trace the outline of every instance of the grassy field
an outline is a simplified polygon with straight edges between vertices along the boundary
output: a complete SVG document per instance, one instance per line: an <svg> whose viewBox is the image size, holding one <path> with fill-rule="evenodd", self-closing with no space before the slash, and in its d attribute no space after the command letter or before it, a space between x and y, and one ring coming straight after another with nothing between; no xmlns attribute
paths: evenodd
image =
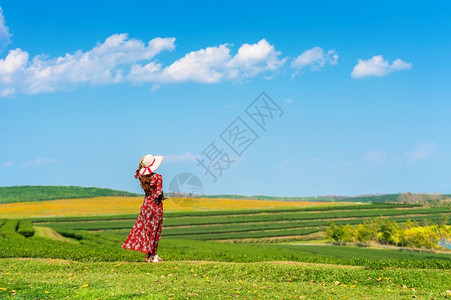
<svg viewBox="0 0 451 300"><path fill-rule="evenodd" d="M447 270L439 273L434 270L399 269L371 270L359 267L338 266L287 262L267 262L245 263L171 261L160 264L152 264L121 262L98 262L92 263L45 259L3 259L1 262L0 297L10 296L19 298L60 299L67 297L74 299L226 299L234 298L255 299L379 299L406 299L415 297L421 299L444 299L449 297L446 287L451 285L451 272Z"/></svg>
<svg viewBox="0 0 451 300"><path fill-rule="evenodd" d="M231 210L227 211L185 212L165 212L163 235L175 239L222 240L232 240L239 241L245 239L276 239L281 242L285 239L303 239L311 233L323 233L329 221L333 220L338 224L359 224L369 217L388 217L399 222L404 222L408 219L423 222L438 222L451 214L448 208L424 208L420 206L388 204L369 204L365 205L345 205L306 207L299 207L263 209ZM95 231L122 236L126 235L135 222L137 214L127 214L111 216L96 216L56 218L37 218L33 219L36 225L45 226L58 230L80 230Z"/></svg>
<svg viewBox="0 0 451 300"><path fill-rule="evenodd" d="M451 255L440 254L329 246L302 246L279 244L244 244L162 239L159 254L167 260L160 264L147 264L142 262L142 254L120 248L121 238L113 235L92 233L81 231L63 232L56 236L49 235L50 228L43 233L40 226L36 226L35 234L27 238L13 230L19 226L17 221L7 220L0 229L0 297L51 299L67 297L77 299L96 299L100 298L125 299L169 299L241 298L246 299L285 299L294 297L304 299L379 299L383 294L386 299L405 299L415 297L422 299L437 299L449 297L448 288L451 284Z"/></svg>
<svg viewBox="0 0 451 300"><path fill-rule="evenodd" d="M0 298L39 299L58 299L66 297L76 299L228 299L232 298L255 299L408 299L451 299L451 254L362 247L306 244L307 240L322 241L327 223L332 220L338 224L358 224L369 218L384 217L402 223L409 219L426 224L432 222L449 222L450 209L396 204L342 204L314 205L285 201L221 199L202 199L204 206L169 210L170 205L166 202L159 254L166 261L159 264L145 264L142 253L122 249L121 245L127 236L136 219L143 198L132 198L134 210L103 211L103 215L85 212L100 211L102 204L95 209L88 206L105 198L54 200L49 202L84 203L86 209L82 212L68 206L62 208L62 216L55 216L53 209L34 215L21 213L38 204L46 204L47 201L22 204L22 212L0 211ZM17 204L1 204L1 208Z"/></svg>
<svg viewBox="0 0 451 300"><path fill-rule="evenodd" d="M13 186L9 187L0 187L0 203L28 202L37 201L60 199L87 198L111 196L126 197L140 196L137 194L128 192L102 188L69 186Z"/></svg>
<svg viewBox="0 0 451 300"><path fill-rule="evenodd" d="M93 198L69 199L47 200L49 201L11 203L1 204L0 218L21 218L47 216L74 216L104 214L133 213L138 212L143 202L144 197L95 197ZM327 203L303 202L293 202L254 200L225 199L191 198L170 198L165 201L165 211L195 211L199 210L232 209L265 208L322 205L331 205Z"/></svg>

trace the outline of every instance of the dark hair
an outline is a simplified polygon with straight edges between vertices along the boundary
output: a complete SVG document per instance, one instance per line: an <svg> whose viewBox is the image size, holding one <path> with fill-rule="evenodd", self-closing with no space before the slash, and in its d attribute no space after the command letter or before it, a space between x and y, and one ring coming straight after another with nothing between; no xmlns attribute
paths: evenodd
<svg viewBox="0 0 451 300"><path fill-rule="evenodd" d="M153 174L145 175L139 177L140 185L144 191L146 196L150 194L151 194L152 190L151 185L153 175L157 173L151 173Z"/></svg>

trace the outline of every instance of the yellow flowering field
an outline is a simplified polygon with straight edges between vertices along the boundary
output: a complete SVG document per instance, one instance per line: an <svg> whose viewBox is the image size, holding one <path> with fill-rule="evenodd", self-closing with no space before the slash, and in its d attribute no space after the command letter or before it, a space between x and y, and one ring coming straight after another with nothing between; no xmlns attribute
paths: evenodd
<svg viewBox="0 0 451 300"><path fill-rule="evenodd" d="M143 197L98 197L94 198L67 199L33 202L27 202L0 204L0 218L17 218L30 217L53 216L95 215L102 214L138 213L143 201ZM288 207L312 205L326 205L331 203L323 202L291 201L277 201L259 200L237 199L221 199L199 198L171 198L164 201L164 211L182 211L203 210L226 209L264 208L279 207Z"/></svg>

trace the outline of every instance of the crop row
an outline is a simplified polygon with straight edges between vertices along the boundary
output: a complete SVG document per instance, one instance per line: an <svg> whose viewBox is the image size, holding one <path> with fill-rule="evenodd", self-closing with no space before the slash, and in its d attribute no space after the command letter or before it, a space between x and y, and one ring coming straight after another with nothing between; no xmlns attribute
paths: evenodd
<svg viewBox="0 0 451 300"><path fill-rule="evenodd" d="M34 230L32 224L33 223L29 220L20 220L18 225L17 232L22 235L26 237L30 237L34 235Z"/></svg>
<svg viewBox="0 0 451 300"><path fill-rule="evenodd" d="M5 234L3 235L9 234L12 232L16 232L18 225L19 221L14 219L9 219L11 220L4 220L4 222L3 226L0 227L0 233Z"/></svg>
<svg viewBox="0 0 451 300"><path fill-rule="evenodd" d="M299 261L304 262L362 266L372 269L379 269L387 267L398 268L451 269L451 261L448 256L437 254L409 253L404 254L398 251L386 250L364 249L341 247L317 247L311 246L305 251L295 246L258 244L260 245L223 243L200 241L161 239L160 244L160 250L159 254L168 260L201 260L239 262L276 261ZM71 234L79 239L79 243L75 244L34 236L27 238L15 232L18 222L9 221L4 224L9 230L6 235L0 235L0 258L9 257L24 257L57 258L82 261L141 261L143 257L142 253L122 249L119 245L117 238L107 235L98 235L82 231ZM337 252L341 253L341 258L335 257ZM68 236L71 232L62 232ZM403 257L411 257L408 259L399 259ZM6 227L2 226L1 233ZM315 251L319 251L317 256Z"/></svg>
<svg viewBox="0 0 451 300"><path fill-rule="evenodd" d="M302 213L266 214L262 214L251 216L231 216L226 218L222 217L208 217L210 218L200 217L172 218L167 218L165 221L165 226L172 226L212 224L242 223L255 222L287 221L292 220L306 220L331 219L357 217L367 217L390 216L420 214L436 214L449 212L449 209L445 208L426 208L422 209L411 209L399 210L395 209L379 210L364 210L331 212L317 213Z"/></svg>
<svg viewBox="0 0 451 300"><path fill-rule="evenodd" d="M409 208L419 207L418 205L410 204L354 204L350 205L338 204L329 204L331 205L310 206L292 207L270 208L260 208L236 210L221 210L199 211L173 212L165 213L170 217L191 217L198 216L202 217L213 216L242 215L251 215L263 213L279 213L302 212L321 212L332 211L355 210L380 209Z"/></svg>
<svg viewBox="0 0 451 300"><path fill-rule="evenodd" d="M245 232L236 232L217 234L190 235L185 235L171 236L171 238L181 239L210 240L214 240L237 239L260 238L280 237L285 236L297 236L310 234L316 232L320 230L319 228L294 228L296 229L274 230L267 231Z"/></svg>
<svg viewBox="0 0 451 300"><path fill-rule="evenodd" d="M258 222L267 222L290 221L297 220L302 221L324 219L351 218L366 217L389 216L404 216L419 214L439 214L449 212L449 210L444 208L440 209L436 208L423 208L419 209L409 209L399 210L395 209L377 210L327 212L319 213L291 213L269 214L264 214L241 216L217 217L218 216L206 217L192 217L176 218L165 215L164 223L164 227L224 224L253 223ZM99 221L82 222L78 221L56 222L37 223L45 226L62 229L79 229L88 230L115 229L126 228L132 226L136 220L136 216L132 219L127 219L119 220L114 216L112 221L107 221L103 220Z"/></svg>
<svg viewBox="0 0 451 300"><path fill-rule="evenodd" d="M353 218L355 219L343 218L339 219L333 218L326 219L320 218L316 218L320 220L290 220L262 222L259 220L255 222L251 220L247 222L225 223L198 224L186 225L183 227L169 226L171 219L165 219L163 222L163 234L171 235L213 233L236 232L275 229L294 228L314 226L326 226L329 220L333 220L340 224L357 224L363 222L365 218ZM71 222L64 223L58 222L39 225L50 227L59 230L101 230L130 229L134 224L135 220L124 220L120 221L81 222ZM420 221L426 219L438 221L446 215L429 214L424 216L409 215L391 216L392 219L402 222L408 219Z"/></svg>
<svg viewBox="0 0 451 300"><path fill-rule="evenodd" d="M419 207L418 205L410 204L367 204L358 205L335 205L313 206L300 207L280 208L248 209L238 210L222 210L200 211L174 212L164 212L166 218L198 217L227 216L234 215L251 215L269 213L284 213L307 212L324 212L331 211L354 210L358 211L363 210L378 209L411 208ZM124 214L120 215L109 215L87 216L50 217L46 217L32 218L34 223L41 222L60 222L83 221L119 220L133 219L137 219L137 214Z"/></svg>
<svg viewBox="0 0 451 300"><path fill-rule="evenodd" d="M165 236L182 235L197 234L195 235L204 234L236 232L241 232L263 230L286 229L309 227L326 227L331 220L320 220L318 221L306 221L308 222L298 221L281 222L261 223L227 224L221 225L200 226L178 227L163 227L163 233ZM441 218L434 215L432 216L393 217L392 220L396 220L399 222L405 222L407 219L419 221L425 220L434 221L442 221ZM348 224L352 225L361 223L366 219L346 219L342 220L333 221L337 224Z"/></svg>
<svg viewBox="0 0 451 300"><path fill-rule="evenodd" d="M278 236L287 236L296 235L289 231L316 227L315 231L322 231L327 225L330 220L313 221L301 222L297 221L289 222L261 223L239 224L229 224L206 226L178 227L165 227L163 224L163 231L162 236L170 238L197 239L213 240L216 239L232 239L258 237L263 237L253 234L247 235L248 232L265 231L264 237ZM404 222L408 220L422 222L430 222L435 223L444 221L441 216L431 215L426 216L415 216L411 217L405 216L389 218L398 222ZM124 239L130 231L132 224L128 224L125 228L116 229L106 228L101 229L102 236L107 233L120 239ZM335 224L348 224L353 225L362 223L365 219L346 219L344 220L336 220ZM68 228L62 228L56 227L55 229L59 231L64 230L68 230ZM227 234L224 237L220 234ZM450 219L447 224L451 224ZM279 230L276 235L275 230Z"/></svg>

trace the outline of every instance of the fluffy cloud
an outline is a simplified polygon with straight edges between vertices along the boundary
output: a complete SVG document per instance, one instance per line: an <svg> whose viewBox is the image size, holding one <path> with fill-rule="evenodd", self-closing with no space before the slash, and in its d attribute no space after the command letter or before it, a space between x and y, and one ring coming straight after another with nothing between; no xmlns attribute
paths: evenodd
<svg viewBox="0 0 451 300"><path fill-rule="evenodd" d="M371 59L365 60L359 59L357 64L354 68L351 74L352 78L358 78L370 76L374 76L383 77L391 73L396 71L407 70L412 68L412 63L408 63L401 60L402 59L397 59L390 64L387 60L384 59L382 55L375 55Z"/></svg>
<svg viewBox="0 0 451 300"><path fill-rule="evenodd" d="M135 82L187 82L216 83L227 80L241 80L245 78L253 77L266 72L277 70L285 64L287 58L279 58L281 52L275 50L274 46L270 44L264 38L255 44L243 44L238 50L237 54L232 56L229 44L223 44L213 47L209 47L188 53L183 57L175 61L170 65L164 68L159 64L152 62L145 65L134 65L129 75L128 80Z"/></svg>
<svg viewBox="0 0 451 300"><path fill-rule="evenodd" d="M157 37L146 43L140 40L129 38L127 34L114 34L88 51L79 50L74 53L69 53L59 57L49 57L45 55L39 55L32 57L25 51L19 48L10 50L4 58L0 58L0 97L6 97L21 93L30 94L47 93L59 90L69 90L81 85L99 85L114 84L126 82L133 84L152 83L153 87L149 90L154 93L165 83L194 82L212 84L227 81L241 81L261 75L265 78L271 78L276 72L287 64L289 57L282 57L282 53L266 40L262 39L256 43L244 43L233 54L231 44L222 44L201 49L187 53L182 57L165 66L155 58L160 53L164 51L171 51L175 49L175 37L169 37L165 38ZM293 60L291 66L297 72L306 67L316 70L320 69L326 64L336 64L338 56L333 49L326 52L318 46L306 51ZM10 35L0 7L0 41L9 42Z"/></svg>
<svg viewBox="0 0 451 300"><path fill-rule="evenodd" d="M222 44L189 52L182 57L165 66L156 59L157 55L164 51L171 51L175 49L175 37L169 37L165 38L157 37L146 43L140 40L129 38L127 34L114 34L88 51L81 50L58 57L49 57L45 55L39 55L32 57L25 51L19 48L10 50L4 58L0 58L0 97L12 96L18 93L33 94L53 92L59 90L69 90L81 85L99 85L114 84L126 82L133 84L152 83L150 91L155 92L165 83L194 82L212 84L227 81L240 81L261 75L265 78L270 78L280 69L285 66L289 58L287 58L264 38L253 44L245 43L240 46L234 55L230 44ZM290 64L297 72L307 66L316 70L322 68L326 63L336 64L338 57L334 50L329 50L326 54L319 46L303 52ZM9 43L10 35L0 7L0 45Z"/></svg>
<svg viewBox="0 0 451 300"><path fill-rule="evenodd" d="M4 47L10 43L10 39L11 35L9 32L9 28L6 26L2 8L0 6L0 50L3 50Z"/></svg>
<svg viewBox="0 0 451 300"><path fill-rule="evenodd" d="M325 66L327 63L332 65L336 65L338 60L338 54L333 50L328 50L326 53L321 47L315 47L305 51L297 57L292 61L291 66L296 71L295 75L301 70L309 66L311 70L318 70Z"/></svg>
<svg viewBox="0 0 451 300"><path fill-rule="evenodd" d="M125 78L124 72L127 65L152 58L161 51L174 49L175 38L156 38L145 44L141 41L128 38L126 34L115 34L106 39L103 43L99 44L91 50L86 52L79 51L75 53L55 58L47 58L43 56L37 56L30 60L28 53L20 49L10 50L6 58L0 60L0 94L9 95L16 91L20 91L29 94L34 94L42 92L50 92L60 89L71 88L81 83L100 84L108 84L122 82Z"/></svg>
<svg viewBox="0 0 451 300"><path fill-rule="evenodd" d="M72 54L54 58L50 58L40 55L31 59L26 51L19 49L10 50L6 57L0 60L0 96L8 96L19 92L29 94L35 94L43 92L51 92L62 89L70 89L82 84L102 85L129 82L133 84L148 83L155 83L153 91L157 90L161 83L184 82L216 83L227 80L240 80L269 72L274 72L285 64L288 58L280 58L281 53L264 39L255 44L244 44L240 47L235 55L231 55L231 46L225 44L193 51L165 67L155 59L156 55L163 51L172 51L175 47L175 38L155 38L147 43L135 39L131 39L125 34L114 34L90 50L85 52L80 50Z"/></svg>

